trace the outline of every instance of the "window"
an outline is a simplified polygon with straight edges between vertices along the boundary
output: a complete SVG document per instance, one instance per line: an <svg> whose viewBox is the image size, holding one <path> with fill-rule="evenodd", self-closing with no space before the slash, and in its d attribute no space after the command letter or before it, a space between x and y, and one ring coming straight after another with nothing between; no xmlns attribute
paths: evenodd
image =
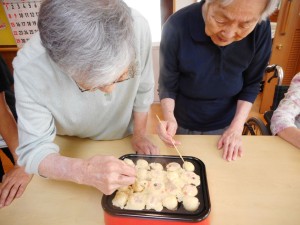
<svg viewBox="0 0 300 225"><path fill-rule="evenodd" d="M124 0L125 3L130 7L135 9L141 13L147 20L149 24L152 36L152 42L160 42L161 34L161 10L160 3L161 5L161 0L146 0L148 1L142 0Z"/></svg>

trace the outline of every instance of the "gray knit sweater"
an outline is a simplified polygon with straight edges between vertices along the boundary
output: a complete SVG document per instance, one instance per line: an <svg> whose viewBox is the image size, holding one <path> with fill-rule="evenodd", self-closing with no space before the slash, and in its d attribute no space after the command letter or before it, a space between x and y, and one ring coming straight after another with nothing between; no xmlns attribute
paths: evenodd
<svg viewBox="0 0 300 225"><path fill-rule="evenodd" d="M59 146L52 142L57 134L73 136L77 136L83 138L90 138L96 140L112 140L122 138L132 133L132 112L147 112L151 103L153 102L153 95L154 82L151 49L151 35L147 21L139 14L133 10L133 15L137 40L136 44L138 65L137 74L133 79L117 84L115 90L110 94L106 94L100 91L90 92L81 92L76 85L75 82L62 72L49 57L41 44L39 34L34 35L18 53L13 62L15 82L16 104L18 116L19 145L17 152L19 159L18 163L26 168L26 172L38 174L38 168L41 161L48 155L59 151Z"/></svg>

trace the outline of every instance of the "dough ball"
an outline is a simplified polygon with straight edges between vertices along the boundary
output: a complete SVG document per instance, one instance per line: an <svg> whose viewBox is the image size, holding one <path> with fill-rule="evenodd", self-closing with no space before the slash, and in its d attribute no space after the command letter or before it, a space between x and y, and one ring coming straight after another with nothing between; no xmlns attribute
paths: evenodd
<svg viewBox="0 0 300 225"><path fill-rule="evenodd" d="M183 163L183 168L187 171L191 171L192 173L195 169L194 165L190 162L186 161Z"/></svg>
<svg viewBox="0 0 300 225"><path fill-rule="evenodd" d="M134 167L135 167L135 166L134 162L130 159L129 158L125 158L123 161L128 165Z"/></svg>
<svg viewBox="0 0 300 225"><path fill-rule="evenodd" d="M147 180L149 175L148 176L149 172L149 171L145 169L141 168L140 168L136 170L136 175L138 179L143 180Z"/></svg>
<svg viewBox="0 0 300 225"><path fill-rule="evenodd" d="M128 195L129 196L127 193L120 191L118 191L112 201L112 204L117 207L121 207L119 208L123 209L128 199Z"/></svg>
<svg viewBox="0 0 300 225"><path fill-rule="evenodd" d="M127 186L124 186L119 188L118 191L127 193L129 195L133 193L133 189L131 185Z"/></svg>
<svg viewBox="0 0 300 225"><path fill-rule="evenodd" d="M179 178L179 173L176 171L167 171L167 178L171 181Z"/></svg>
<svg viewBox="0 0 300 225"><path fill-rule="evenodd" d="M159 195L164 194L165 190L165 183L163 181L159 180L151 180L150 182L149 180L148 189L149 193L156 193L154 194Z"/></svg>
<svg viewBox="0 0 300 225"><path fill-rule="evenodd" d="M177 196L175 197L179 197L183 196L183 195L182 191L180 187L175 184L177 183L171 182L167 182L166 185L165 189L167 194Z"/></svg>
<svg viewBox="0 0 300 225"><path fill-rule="evenodd" d="M147 187L148 183L148 181L144 180L142 180L136 179L135 183L132 185L134 193L135 192L141 192Z"/></svg>
<svg viewBox="0 0 300 225"><path fill-rule="evenodd" d="M158 163L150 163L150 168L154 170L158 170L162 171L163 169L163 168L162 164Z"/></svg>
<svg viewBox="0 0 300 225"><path fill-rule="evenodd" d="M184 208L188 211L196 211L198 208L200 204L199 200L198 199L198 198L191 196L184 196L183 199L182 203L183 203Z"/></svg>
<svg viewBox="0 0 300 225"><path fill-rule="evenodd" d="M180 164L175 162L172 162L168 164L167 165L166 167L167 171L173 171L180 170L181 169L181 165Z"/></svg>
<svg viewBox="0 0 300 225"><path fill-rule="evenodd" d="M186 184L188 185L185 185L182 189L183 194L186 196L193 196L193 197L197 195L198 194L198 190L196 186L190 184Z"/></svg>
<svg viewBox="0 0 300 225"><path fill-rule="evenodd" d="M134 193L130 196L129 197L127 203L125 207L125 209L136 210L143 210L145 208L146 202L146 197L144 193Z"/></svg>
<svg viewBox="0 0 300 225"><path fill-rule="evenodd" d="M149 209L154 209L156 211L161 211L163 210L162 199L161 201L161 196L156 194L150 194L147 196L146 205L146 209L151 210Z"/></svg>
<svg viewBox="0 0 300 225"><path fill-rule="evenodd" d="M136 168L140 169L144 169L148 170L149 169L149 165L147 161L143 159L138 159L140 160L137 160L136 164Z"/></svg>
<svg viewBox="0 0 300 225"><path fill-rule="evenodd" d="M149 173L149 179L160 180L164 181L166 178L166 171L160 170L151 170Z"/></svg>
<svg viewBox="0 0 300 225"><path fill-rule="evenodd" d="M180 178L179 178L172 180L172 183L176 185L177 187L181 189L182 188L186 185L186 182Z"/></svg>
<svg viewBox="0 0 300 225"><path fill-rule="evenodd" d="M181 174L181 178L188 184L192 184L196 186L199 186L200 184L200 176L199 176L193 172L187 171Z"/></svg>
<svg viewBox="0 0 300 225"><path fill-rule="evenodd" d="M117 192L112 202L113 205L122 209L139 210L147 209L148 210L162 211L164 207L170 210L177 210L179 202L182 202L184 208L189 211L193 211L197 210L200 204L199 200L195 197L198 193L197 185L198 187L200 184L200 176L194 172L195 168L191 162L184 162L183 169L178 162L169 162L164 169L163 164L154 162L150 163L143 159L137 160L135 164L131 159L125 158L124 161L127 165L134 166L136 170L136 180L134 184L128 186L120 187Z"/></svg>
<svg viewBox="0 0 300 225"><path fill-rule="evenodd" d="M162 202L163 206L170 210L176 210L178 205L178 202L176 196L172 195L168 195L170 196L165 197Z"/></svg>

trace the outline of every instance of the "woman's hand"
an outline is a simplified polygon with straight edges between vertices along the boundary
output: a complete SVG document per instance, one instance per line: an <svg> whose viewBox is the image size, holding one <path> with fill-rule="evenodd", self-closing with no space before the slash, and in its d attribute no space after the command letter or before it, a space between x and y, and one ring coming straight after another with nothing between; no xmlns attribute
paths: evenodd
<svg viewBox="0 0 300 225"><path fill-rule="evenodd" d="M94 156L84 162L84 171L81 183L92 186L96 188L105 194L108 195L112 194L114 191L123 186L127 186L133 184L136 178L136 173L135 168L128 165L124 162L112 156Z"/></svg>
<svg viewBox="0 0 300 225"><path fill-rule="evenodd" d="M157 127L157 133L162 141L168 146L170 147L174 147L173 144L173 143L176 145L182 144L178 141L175 141L173 138L173 137L176 133L178 125L177 124L176 120L172 120L168 121L160 121L160 122Z"/></svg>
<svg viewBox="0 0 300 225"><path fill-rule="evenodd" d="M0 188L0 208L10 205L12 201L16 198L17 198L21 197L31 179L32 179L32 175L30 175L25 172L23 167L15 166L15 167L8 172L8 173L3 176L3 182Z"/></svg>
<svg viewBox="0 0 300 225"><path fill-rule="evenodd" d="M142 135L133 135L133 136L131 140L132 145L134 150L139 154L144 154L159 155L159 150L146 136Z"/></svg>
<svg viewBox="0 0 300 225"><path fill-rule="evenodd" d="M220 150L221 149L223 149L223 159L227 160L228 161L236 160L237 156L241 157L243 152L242 145L242 139L241 141L242 136L242 132L241 130L233 129L230 128L226 130L221 137L218 142L217 148Z"/></svg>

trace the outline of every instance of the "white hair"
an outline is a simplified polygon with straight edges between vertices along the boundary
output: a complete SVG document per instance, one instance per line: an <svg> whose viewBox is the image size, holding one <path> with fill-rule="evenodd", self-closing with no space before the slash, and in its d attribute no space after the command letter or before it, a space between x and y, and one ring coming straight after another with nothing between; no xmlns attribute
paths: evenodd
<svg viewBox="0 0 300 225"><path fill-rule="evenodd" d="M265 20L275 11L278 6L279 2L279 0L268 0L268 2L264 10L261 15L260 20L261 21ZM222 5L226 6L231 4L231 3L236 0L206 0L207 3L218 2ZM252 0L248 0L250 1Z"/></svg>
<svg viewBox="0 0 300 225"><path fill-rule="evenodd" d="M105 85L110 83L117 79L120 75L135 59L135 55L133 21L130 8L121 0L46 0L42 3L39 14L38 25L42 43L51 58L68 76L73 77L76 81L91 87L98 85Z"/></svg>

